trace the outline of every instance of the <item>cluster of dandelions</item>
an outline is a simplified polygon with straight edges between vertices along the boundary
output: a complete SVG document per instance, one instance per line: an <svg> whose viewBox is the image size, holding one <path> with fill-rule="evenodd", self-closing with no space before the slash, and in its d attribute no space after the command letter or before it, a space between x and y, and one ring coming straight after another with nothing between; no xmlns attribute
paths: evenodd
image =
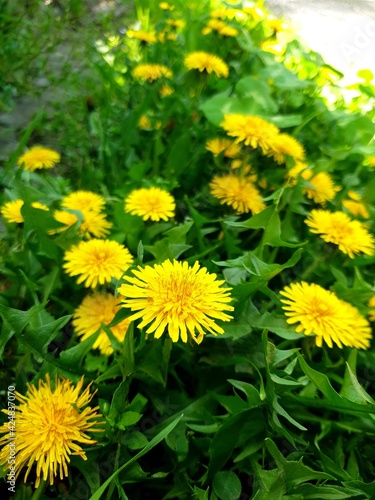
<svg viewBox="0 0 375 500"><path fill-rule="evenodd" d="M324 341L331 349L335 343L340 349L344 346L360 349L368 349L372 336L370 324L360 313L357 309L349 303L338 298L333 292L329 291L314 283L310 284L302 281L285 287L280 293L283 297L281 301L287 317L287 323L296 325L296 333L302 333L308 336L315 336L315 342L318 347L322 347Z"/></svg>
<svg viewBox="0 0 375 500"><path fill-rule="evenodd" d="M96 443L87 433L98 432L102 431L101 415L97 413L99 407L92 407L88 406L95 393L90 393L91 384L82 391L84 383L84 377L74 386L69 380L56 378L52 383L47 373L45 381L39 380L38 387L28 384L28 390L25 396L18 393L16 395L18 402L15 413L16 443L15 470L16 479L23 468L27 467L24 478L25 483L32 468L36 464L36 475L35 488L39 486L41 479L52 485L57 476L61 480L68 476L68 465L72 454L87 460L86 453L81 446L92 445ZM0 440L2 447L0 454L0 463L7 471L9 467L9 445L14 439L9 430L7 422L0 427L0 433L5 434ZM3 410L6 414L9 410Z"/></svg>
<svg viewBox="0 0 375 500"><path fill-rule="evenodd" d="M275 125L260 117L251 115L233 114L225 114L221 126L230 137L234 137L236 143L242 143L255 149L259 147L263 154L272 157L279 163L285 163L287 157L291 157L296 161L302 161L305 156L304 147L293 137L280 131Z"/></svg>
<svg viewBox="0 0 375 500"><path fill-rule="evenodd" d="M113 224L106 219L106 214L102 211L105 204L105 200L102 196L90 191L79 190L71 193L63 197L61 201L61 209L53 212L53 216L55 220L62 224L60 228L50 231L51 234L60 232L65 230L79 222L79 228L78 232L86 238L104 238L108 233Z"/></svg>

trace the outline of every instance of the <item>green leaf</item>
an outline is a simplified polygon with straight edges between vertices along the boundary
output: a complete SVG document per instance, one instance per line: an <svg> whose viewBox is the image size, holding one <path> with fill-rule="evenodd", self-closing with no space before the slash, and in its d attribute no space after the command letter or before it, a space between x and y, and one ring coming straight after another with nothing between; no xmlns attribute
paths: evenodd
<svg viewBox="0 0 375 500"><path fill-rule="evenodd" d="M180 415L170 424L156 435L141 451L129 460L112 474L98 490L91 496L89 500L99 500L102 496L106 489L111 483L118 475L122 471L131 464L143 456L156 446L168 436L180 421L183 416L184 415Z"/></svg>
<svg viewBox="0 0 375 500"><path fill-rule="evenodd" d="M240 497L242 489L241 482L238 477L234 472L230 471L221 471L216 473L213 479L213 489L219 499L224 500L236 500Z"/></svg>
<svg viewBox="0 0 375 500"><path fill-rule="evenodd" d="M119 419L117 419L116 425L118 429L123 430L125 430L125 428L133 426L141 419L143 415L139 413L131 411L127 411L121 415Z"/></svg>
<svg viewBox="0 0 375 500"><path fill-rule="evenodd" d="M233 227L241 227L251 229L264 229L263 245L288 247L294 248L302 245L304 243L289 243L282 240L281 235L281 225L279 216L276 210L275 206L270 206L259 213L246 220L241 222L225 221L226 224Z"/></svg>
<svg viewBox="0 0 375 500"><path fill-rule="evenodd" d="M364 404L369 403L375 405L375 401L373 399L362 387L358 381L355 373L356 371L356 366L357 350L354 349L350 351L348 360L346 363L346 367L343 384L340 391L340 395L348 399L349 400L359 404Z"/></svg>
<svg viewBox="0 0 375 500"><path fill-rule="evenodd" d="M262 402L258 391L254 386L250 384L245 382L228 379L229 384L230 383L236 388L240 390L245 393L249 407L253 408L254 407L258 407Z"/></svg>

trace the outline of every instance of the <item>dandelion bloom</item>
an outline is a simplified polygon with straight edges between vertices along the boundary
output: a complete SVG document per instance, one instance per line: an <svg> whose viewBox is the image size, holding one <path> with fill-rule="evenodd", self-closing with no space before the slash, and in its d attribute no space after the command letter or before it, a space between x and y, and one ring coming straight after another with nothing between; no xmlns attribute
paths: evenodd
<svg viewBox="0 0 375 500"><path fill-rule="evenodd" d="M109 234L109 230L113 224L106 220L105 214L97 212L80 209L83 219L79 227L79 232L88 238L94 237L98 238L102 238ZM53 213L54 219L64 225L63 227L49 231L52 234L64 231L76 223L79 219L76 214L63 210L58 210Z"/></svg>
<svg viewBox="0 0 375 500"><path fill-rule="evenodd" d="M63 197L61 201L61 206L66 209L85 211L92 211L99 212L103 209L105 205L105 201L104 197L96 193L89 191L82 190L78 190L71 193Z"/></svg>
<svg viewBox="0 0 375 500"><path fill-rule="evenodd" d="M327 290L316 284L309 284L303 281L299 283L293 283L285 288L280 292L285 298L281 300L289 324L297 324L296 332L316 336L315 340L317 347L322 347L324 341L331 348L335 342L341 349L343 345L351 347L366 349L370 346L371 330L369 323L354 306L340 299L332 292Z"/></svg>
<svg viewBox="0 0 375 500"><path fill-rule="evenodd" d="M159 93L162 97L166 97L174 93L174 89L171 87L165 84L160 88Z"/></svg>
<svg viewBox="0 0 375 500"><path fill-rule="evenodd" d="M101 323L108 325L114 318L116 314L121 308L119 304L119 297L115 297L110 294L104 294L97 293L86 296L78 308L75 309L72 322L76 332L80 336L80 340L84 341L94 334L97 330L101 329ZM101 330L98 337L93 345L93 349L99 349L102 354L109 355L113 353L109 337L105 331ZM130 321L127 317L114 326L109 327L111 331L117 340L121 342L124 340Z"/></svg>
<svg viewBox="0 0 375 500"><path fill-rule="evenodd" d="M149 188L141 188L132 191L125 200L125 211L134 215L141 216L143 220L151 219L152 221L167 220L172 217L174 217L175 201L173 197L166 191L156 187L151 187Z"/></svg>
<svg viewBox="0 0 375 500"><path fill-rule="evenodd" d="M210 19L207 24L205 28L204 27L201 33L205 35L211 33L212 31L216 31L219 34L223 36L233 36L233 37L238 35L238 30L227 25L225 22L218 19Z"/></svg>
<svg viewBox="0 0 375 500"><path fill-rule="evenodd" d="M150 119L146 116L148 115L142 115L139 119L137 124L139 128L140 128L144 130L150 130L152 127Z"/></svg>
<svg viewBox="0 0 375 500"><path fill-rule="evenodd" d="M303 146L293 137L287 134L283 133L278 134L274 135L273 139L270 143L270 150L268 154L274 158L279 164L285 163L286 159L285 156L289 156L298 161L302 161L305 156L305 152Z"/></svg>
<svg viewBox="0 0 375 500"><path fill-rule="evenodd" d="M39 380L38 388L27 383L28 390L26 396L16 393L16 397L19 402L15 410L16 455L15 459L16 479L23 467L27 466L24 481L25 483L32 468L36 462L36 475L35 488L39 486L41 478L52 485L57 475L61 481L68 476L69 455L74 455L86 460L86 455L81 445L97 444L87 434L87 432L98 432L102 430L94 427L102 423L95 420L102 415L97 413L98 407L91 408L87 406L94 394L90 394L90 385L81 393L84 381L83 376L75 387L69 380L56 378L53 389L48 373L45 381ZM0 464L9 469L8 461L9 457L9 445L15 439L9 432L8 424L6 422L0 429L0 433L8 433L0 439L3 448L0 453ZM9 414L10 410L3 410Z"/></svg>
<svg viewBox="0 0 375 500"><path fill-rule="evenodd" d="M119 279L133 261L131 254L125 246L110 240L92 239L88 241L82 241L77 245L65 252L64 259L66 261L63 267L70 276L79 276L76 283L80 284L84 282L85 287L96 287L98 283L102 285L105 283L110 282L112 278Z"/></svg>
<svg viewBox="0 0 375 500"><path fill-rule="evenodd" d="M160 3L159 4L159 8L163 10L173 10L174 8L175 7L171 5L166 2L162 2Z"/></svg>
<svg viewBox="0 0 375 500"><path fill-rule="evenodd" d="M249 213L256 214L262 211L266 206L262 200L261 195L256 187L250 179L246 177L241 177L234 174L229 174L224 176L215 176L210 184L211 193L214 197L219 199L221 204L226 204L232 207L239 213Z"/></svg>
<svg viewBox="0 0 375 500"><path fill-rule="evenodd" d="M142 328L151 323L146 333L154 333L155 338L160 338L166 329L173 342L177 342L180 336L183 342L187 342L188 332L196 343L201 343L206 331L214 335L224 333L223 329L215 323L215 320L229 321L233 318L224 311L232 311L233 307L228 304L232 300L229 294L230 289L221 287L224 281L216 280L216 274L209 274L206 268L200 268L198 261L190 268L186 262L171 261L167 260L161 264L133 270L134 277L124 277L128 283L120 286L119 292L123 297L122 306L137 312L128 319L133 320L143 318L138 328Z"/></svg>
<svg viewBox="0 0 375 500"><path fill-rule="evenodd" d="M132 73L134 77L145 81L147 80L150 82L154 81L163 77L168 78L172 78L172 71L164 65L154 64L140 64L134 68Z"/></svg>
<svg viewBox="0 0 375 500"><path fill-rule="evenodd" d="M21 213L21 209L24 204L24 200L19 199L7 202L2 206L0 211L4 219L5 219L10 223L23 223L24 219ZM49 210L47 206L39 202L34 202L30 204L33 208L40 209L45 211Z"/></svg>
<svg viewBox="0 0 375 500"><path fill-rule="evenodd" d="M126 35L130 38L138 39L142 42L150 44L156 43L157 40L156 35L154 32L148 32L141 30L136 31L134 30L128 30Z"/></svg>
<svg viewBox="0 0 375 500"><path fill-rule="evenodd" d="M38 169L49 169L53 167L60 162L60 154L54 150L50 149L40 146L34 146L22 155L19 158L17 162L18 166L22 166L23 164L25 170L34 171Z"/></svg>
<svg viewBox="0 0 375 500"><path fill-rule="evenodd" d="M219 154L223 153L225 157L234 158L239 154L241 149L240 146L233 141L229 139L225 138L214 138L207 141L205 145L206 150L210 151L214 156L218 156Z"/></svg>
<svg viewBox="0 0 375 500"><path fill-rule="evenodd" d="M286 175L286 177L292 178L293 180L298 178L298 177L302 172L308 168L308 166L306 163L300 162L296 162L296 163L293 167L289 169ZM308 174L306 175L310 175L311 176L312 175Z"/></svg>
<svg viewBox="0 0 375 500"><path fill-rule="evenodd" d="M313 176L313 174L309 169L301 174L304 179L308 180L309 184L313 186L312 188L306 188L304 191L308 198L313 200L315 202L323 205L328 201L332 201L336 195L336 193L342 188L335 186L335 185L331 177L328 173L322 172L318 173Z"/></svg>
<svg viewBox="0 0 375 500"><path fill-rule="evenodd" d="M180 19L168 19L167 22L168 25L174 28L184 28L186 23L182 20Z"/></svg>
<svg viewBox="0 0 375 500"><path fill-rule="evenodd" d="M361 200L361 196L357 193L353 191L348 191L348 195L350 199L342 200L342 204L352 215L356 216L360 216L364 218L369 218L370 215L366 207Z"/></svg>
<svg viewBox="0 0 375 500"><path fill-rule="evenodd" d="M217 77L228 77L229 69L226 63L222 59L215 55L202 51L196 51L198 52L193 52L186 56L184 60L184 64L189 70L193 69L197 69L201 72L205 71L210 74L213 72L215 73Z"/></svg>
<svg viewBox="0 0 375 500"><path fill-rule="evenodd" d="M260 147L265 155L270 150L270 146L273 142L275 137L279 134L279 130L276 126L257 116L237 114L231 114L229 115L224 115L224 120L220 125L226 131L228 135L235 138L236 143L242 142L246 145L255 148Z"/></svg>
<svg viewBox="0 0 375 500"><path fill-rule="evenodd" d="M365 224L355 220L351 220L348 215L341 211L331 212L319 209L320 210L312 210L305 222L309 227L311 232L319 235L325 241L337 245L340 250L351 258L354 258L355 254L359 254L362 252L368 255L374 255L374 238L367 230Z"/></svg>
<svg viewBox="0 0 375 500"><path fill-rule="evenodd" d="M373 322L375 322L375 295L373 295L370 300L367 306L371 308L369 312L369 320Z"/></svg>
<svg viewBox="0 0 375 500"><path fill-rule="evenodd" d="M21 208L24 204L24 200L19 199L7 202L1 207L1 213L4 219L11 223L23 223L24 219L21 213Z"/></svg>

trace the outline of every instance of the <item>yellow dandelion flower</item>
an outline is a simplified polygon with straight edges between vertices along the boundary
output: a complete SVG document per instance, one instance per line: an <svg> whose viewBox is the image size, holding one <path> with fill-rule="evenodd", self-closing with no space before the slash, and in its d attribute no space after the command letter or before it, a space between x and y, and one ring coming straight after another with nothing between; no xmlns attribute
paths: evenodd
<svg viewBox="0 0 375 500"><path fill-rule="evenodd" d="M296 162L296 163L293 167L289 169L286 176L291 178L293 179L297 179L298 177L302 172L308 168L308 166L306 163L300 162Z"/></svg>
<svg viewBox="0 0 375 500"><path fill-rule="evenodd" d="M230 26L226 25L226 26L222 28L219 32L220 35L228 37L235 37L239 34L238 30Z"/></svg>
<svg viewBox="0 0 375 500"><path fill-rule="evenodd" d="M109 234L109 230L113 224L106 220L105 215L106 214L80 209L83 219L79 228L79 232L88 238L92 237L98 238L102 238ZM48 233L53 234L64 231L76 223L79 219L76 214L63 210L58 210L53 213L54 219L64 225L64 227L52 230Z"/></svg>
<svg viewBox="0 0 375 500"><path fill-rule="evenodd" d="M229 136L236 138L235 143L244 142L245 145L255 148L260 147L265 155L269 150L275 138L279 133L279 129L275 126L262 118L256 116L237 114L232 114L230 115L224 115L224 121L220 124Z"/></svg>
<svg viewBox="0 0 375 500"><path fill-rule="evenodd" d="M254 6L247 6L242 8L243 12L247 13L253 20L258 21L264 18L266 15L265 11L260 7L256 5L252 5Z"/></svg>
<svg viewBox="0 0 375 500"><path fill-rule="evenodd" d="M130 38L137 39L145 43L152 44L157 42L157 38L155 32L148 32L141 30L136 31L134 30L128 30L126 35Z"/></svg>
<svg viewBox="0 0 375 500"><path fill-rule="evenodd" d="M167 24L171 26L172 27L177 28L181 28L181 29L185 27L185 23L183 20L179 19L169 19L168 21L167 19Z"/></svg>
<svg viewBox="0 0 375 500"><path fill-rule="evenodd" d="M173 342L177 342L180 336L183 342L187 342L189 332L193 340L199 344L203 339L206 331L214 335L224 333L223 329L214 320L230 321L232 317L223 311L232 311L233 307L227 304L232 300L229 294L230 288L220 288L224 281L217 280L217 275L208 273L206 268L200 268L198 261L190 268L186 262L171 261L167 260L160 265L148 266L133 271L134 277L124 277L128 283L120 286L119 292L123 297L122 306L137 312L128 319L133 320L143 318L138 328L142 328L151 323L146 333L154 333L155 338L160 338L166 329Z"/></svg>
<svg viewBox="0 0 375 500"><path fill-rule="evenodd" d="M328 201L332 201L334 198L337 192L341 190L341 188L336 186L335 185L330 175L324 172L318 173L312 177L312 172L308 170L301 173L302 177L306 179L314 188L306 188L304 191L308 198L313 200L315 202L323 205Z"/></svg>
<svg viewBox="0 0 375 500"><path fill-rule="evenodd" d="M34 171L38 169L48 169L53 168L56 164L60 162L60 154L54 150L50 149L40 146L34 146L22 155L19 158L17 162L18 166L24 166L24 170Z"/></svg>
<svg viewBox="0 0 375 500"><path fill-rule="evenodd" d="M34 208L46 211L50 211L49 210L48 206L42 203L38 202L32 202L31 205Z"/></svg>
<svg viewBox="0 0 375 500"><path fill-rule="evenodd" d="M174 93L174 89L171 87L165 84L160 88L159 93L162 97L166 97Z"/></svg>
<svg viewBox="0 0 375 500"><path fill-rule="evenodd" d="M4 219L5 219L10 223L23 223L24 219L21 213L21 209L24 204L24 200L19 199L7 202L2 206L0 211ZM39 202L32 202L31 205L34 208L43 210L48 212L49 208L46 205Z"/></svg>
<svg viewBox="0 0 375 500"><path fill-rule="evenodd" d="M135 67L132 73L134 77L142 80L151 82L161 78L172 78L172 71L164 65L154 64L140 64Z"/></svg>
<svg viewBox="0 0 375 500"><path fill-rule="evenodd" d="M297 161L302 161L305 156L305 152L303 146L293 137L285 133L281 133L274 136L273 142L270 142L270 148L269 155L273 157L279 164L284 163L286 160L285 155L289 156L293 158Z"/></svg>
<svg viewBox="0 0 375 500"><path fill-rule="evenodd" d="M125 200L125 211L135 215L141 216L143 220L151 219L152 221L167 220L172 217L174 217L175 201L173 197L166 191L156 187L152 187L150 188L141 188L132 191Z"/></svg>
<svg viewBox="0 0 375 500"><path fill-rule="evenodd" d="M266 19L265 24L275 32L277 33L280 32L286 32L290 31L288 24L284 21L280 19L273 19L271 20L267 20Z"/></svg>
<svg viewBox="0 0 375 500"><path fill-rule="evenodd" d="M33 466L36 463L36 475L35 488L39 486L41 478L52 485L57 475L61 481L68 476L69 455L74 455L86 460L87 458L82 446L96 444L97 440L91 440L87 432L99 432L103 430L95 427L102 423L96 420L102 416L97 413L98 407L92 408L88 406L94 394L90 394L90 385L82 392L84 377L74 386L69 380L56 378L53 389L48 373L45 381L39 380L38 388L27 383L28 390L25 397L16 392L16 397L19 402L15 410L15 433L10 433L7 422L0 429L0 433L7 433L0 440L3 446L0 453L0 465L3 465L5 470L9 469L9 446L14 440L14 434L16 434L15 476L18 477L23 467L27 467L24 479L25 483ZM9 415L12 410L3 410Z"/></svg>
<svg viewBox="0 0 375 500"><path fill-rule="evenodd" d="M316 284L309 284L303 281L299 283L293 283L285 288L279 293L287 298L281 300L289 324L297 324L296 332L316 336L315 340L317 347L322 347L324 341L331 349L334 343L340 347L346 346L356 348L366 349L370 346L371 330L369 323L354 306L340 299L332 292L327 290Z"/></svg>
<svg viewBox="0 0 375 500"><path fill-rule="evenodd" d="M201 72L206 71L208 74L215 73L217 77L222 77L227 78L229 73L229 69L227 64L223 60L217 56L203 51L196 51L198 52L193 52L186 56L184 60L184 65L190 70L195 69Z"/></svg>
<svg viewBox="0 0 375 500"><path fill-rule="evenodd" d="M170 11L174 10L175 7L171 5L166 2L163 2L159 3L159 8L163 10L170 10Z"/></svg>
<svg viewBox="0 0 375 500"><path fill-rule="evenodd" d="M151 122L147 115L143 115L139 118L138 123L138 127L144 130L151 130Z"/></svg>
<svg viewBox="0 0 375 500"><path fill-rule="evenodd" d="M280 42L276 41L266 40L268 41L264 41L261 45L261 48L263 51L271 53L275 55L280 56L285 52L285 45L282 45Z"/></svg>
<svg viewBox="0 0 375 500"><path fill-rule="evenodd" d="M24 200L19 199L7 202L1 207L1 213L4 219L5 219L10 223L23 223L24 219L21 213L21 208L24 204Z"/></svg>
<svg viewBox="0 0 375 500"><path fill-rule="evenodd" d="M119 297L115 297L110 294L104 294L96 293L86 297L74 312L72 321L75 331L83 342L99 330L102 323L106 325L110 324L117 312L121 309ZM102 354L109 355L113 353L109 337L104 330L101 330L97 339L93 345L93 349L99 349ZM124 340L130 321L127 317L114 326L109 328L117 340L121 342Z"/></svg>
<svg viewBox="0 0 375 500"><path fill-rule="evenodd" d="M61 206L66 209L75 210L100 212L104 208L105 204L105 200L102 196L90 191L78 190L67 195L62 198L61 202Z"/></svg>
<svg viewBox="0 0 375 500"><path fill-rule="evenodd" d="M331 212L319 209L320 210L312 210L305 222L309 227L311 232L320 236L325 241L337 245L340 250L351 258L363 252L364 254L373 255L375 248L375 242L373 236L368 231L364 224L356 220L351 220L348 215L343 212L339 211L331 213Z"/></svg>
<svg viewBox="0 0 375 500"><path fill-rule="evenodd" d="M231 8L230 8L223 7L212 10L210 13L211 17L215 18L224 19L228 19L241 18L243 14L239 11L235 9Z"/></svg>
<svg viewBox="0 0 375 500"><path fill-rule="evenodd" d="M221 204L226 204L232 207L239 213L249 213L256 214L262 211L266 206L262 199L261 195L255 185L248 178L238 176L233 174L229 174L224 176L215 176L210 184L211 193L215 198L219 199Z"/></svg>
<svg viewBox="0 0 375 500"><path fill-rule="evenodd" d="M133 261L131 254L125 246L110 240L92 239L88 241L82 241L77 245L65 252L64 259L66 261L63 265L65 272L71 276L78 276L77 284L84 283L84 287L90 287L95 288L98 284L102 285L109 282L113 279L120 279L122 275Z"/></svg>
<svg viewBox="0 0 375 500"><path fill-rule="evenodd" d="M215 157L223 153L225 157L232 158L236 157L240 152L241 149L239 145L229 139L225 138L214 138L207 141L205 145L205 149L211 152Z"/></svg>
<svg viewBox="0 0 375 500"><path fill-rule="evenodd" d="M364 164L370 167L375 167L375 156L371 156L369 157L365 160Z"/></svg>
<svg viewBox="0 0 375 500"><path fill-rule="evenodd" d="M342 200L342 204L350 213L356 217L356 216L360 216L364 218L368 218L371 216L370 215L366 207L363 203L357 201L351 200Z"/></svg>
<svg viewBox="0 0 375 500"><path fill-rule="evenodd" d="M375 322L375 295L373 295L369 301L367 306L371 308L369 312L369 319L371 322Z"/></svg>

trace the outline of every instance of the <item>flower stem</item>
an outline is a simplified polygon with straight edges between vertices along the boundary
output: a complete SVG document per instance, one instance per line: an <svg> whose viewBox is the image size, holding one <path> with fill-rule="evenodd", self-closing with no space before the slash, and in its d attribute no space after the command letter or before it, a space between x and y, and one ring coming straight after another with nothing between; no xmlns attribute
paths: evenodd
<svg viewBox="0 0 375 500"><path fill-rule="evenodd" d="M46 483L46 481L42 479L40 482L38 487L34 492L31 498L31 500L39 500L41 497L45 489Z"/></svg>

